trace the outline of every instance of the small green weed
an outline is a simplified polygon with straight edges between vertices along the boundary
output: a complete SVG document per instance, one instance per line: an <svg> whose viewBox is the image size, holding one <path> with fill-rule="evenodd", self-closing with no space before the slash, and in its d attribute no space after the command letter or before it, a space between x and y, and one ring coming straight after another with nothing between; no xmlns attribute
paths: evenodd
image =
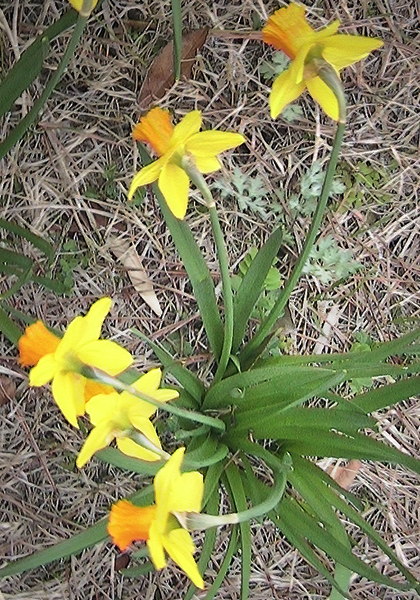
<svg viewBox="0 0 420 600"><path fill-rule="evenodd" d="M313 248L306 264L303 269L303 273L314 276L323 284L327 285L349 276L361 268L362 264L353 259L353 255L352 251L343 249L339 247L335 239L331 236L326 236L318 241Z"/></svg>
<svg viewBox="0 0 420 600"><path fill-rule="evenodd" d="M59 261L59 269L61 272L61 281L64 287L64 294L70 294L74 287L74 272L77 267L83 268L87 268L89 263L88 257L79 249L76 240L69 240L63 244Z"/></svg>

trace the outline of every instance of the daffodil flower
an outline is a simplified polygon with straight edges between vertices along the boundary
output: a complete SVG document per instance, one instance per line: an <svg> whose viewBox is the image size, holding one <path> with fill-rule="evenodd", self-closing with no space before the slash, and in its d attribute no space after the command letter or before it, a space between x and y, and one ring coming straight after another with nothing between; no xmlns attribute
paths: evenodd
<svg viewBox="0 0 420 600"><path fill-rule="evenodd" d="M127 549L132 542L139 540L147 541L150 557L156 569L164 568L167 564L166 553L183 570L197 587L203 589L204 583L193 556L195 548L190 533L180 525L176 518L177 513L191 512L200 513L204 487L202 475L195 471L184 473L180 471L184 455L185 449L180 447L159 471L154 479L155 504L147 507L138 507L126 500L122 500L113 505L109 516L108 532L117 546L122 550Z"/></svg>
<svg viewBox="0 0 420 600"><path fill-rule="evenodd" d="M29 374L29 385L37 387L52 382L52 393L55 401L66 419L74 426L78 428L77 417L84 414L86 397L100 390L106 391L95 382L90 382L81 374L81 370L85 365L97 368L113 376L119 374L131 365L133 360L129 352L113 341L99 339L102 324L111 307L112 302L111 298L102 298L93 304L85 317L79 316L72 320L62 338L55 336L40 322L30 326L19 341L20 361L23 365L35 364Z"/></svg>
<svg viewBox="0 0 420 600"><path fill-rule="evenodd" d="M382 46L383 42L378 39L354 35L336 34L341 21L336 20L325 28L316 32L308 23L305 17L305 10L303 6L292 3L288 7L279 9L268 20L262 31L263 41L282 51L292 59L290 67L275 79L269 98L271 117L276 118L283 110L285 106L296 99L307 89L314 100L319 103L328 116L335 120L339 120L339 108L337 99L333 91L318 75L316 63L320 59L330 65L337 73L342 69L359 61L368 56L370 52Z"/></svg>
<svg viewBox="0 0 420 600"><path fill-rule="evenodd" d="M159 158L143 168L134 176L128 192L128 197L130 201L138 187L158 181L158 186L174 216L180 219L184 219L187 209L190 180L189 176L182 167L182 158L187 155L193 162L197 170L204 175L221 169L221 164L217 155L229 149L235 148L244 142L245 138L240 134L215 130L200 132L202 121L201 112L197 110L187 113L175 127L172 123L170 113L166 110L157 107L150 110L140 121L133 130L133 137L138 141L145 142L150 145Z"/></svg>
<svg viewBox="0 0 420 600"><path fill-rule="evenodd" d="M97 451L107 446L115 439L118 449L122 452L130 456L149 461L155 461L161 459L160 455L136 443L132 438L132 432L139 431L150 441L152 446L161 449L160 440L150 419L156 410L155 406L124 391L120 393L116 392L106 395L100 394L90 399L86 406L86 411L94 427L88 436L79 454L76 463L79 468L83 467ZM163 374L159 368L155 368L142 376L132 384L135 390L161 402L172 400L179 396L178 392L171 389L159 388Z"/></svg>

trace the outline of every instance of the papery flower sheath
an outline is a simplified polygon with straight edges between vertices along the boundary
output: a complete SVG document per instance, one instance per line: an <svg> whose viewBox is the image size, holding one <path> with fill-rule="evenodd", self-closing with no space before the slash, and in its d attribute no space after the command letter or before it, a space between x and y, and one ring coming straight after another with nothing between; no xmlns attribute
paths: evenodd
<svg viewBox="0 0 420 600"><path fill-rule="evenodd" d="M368 56L370 52L382 46L383 42L378 39L355 35L336 34L341 21L335 21L320 31L314 31L305 18L305 10L303 6L292 3L288 7L279 9L270 17L262 31L263 41L284 52L292 61L288 69L279 75L275 80L270 94L269 101L271 117L275 118L282 112L286 105L295 100L307 89L314 100L319 103L328 116L335 120L339 120L339 108L337 99L331 88L319 77L316 62L322 60L329 64L337 73L342 69L359 61Z"/></svg>
<svg viewBox="0 0 420 600"><path fill-rule="evenodd" d="M20 361L23 365L35 364L29 374L29 385L37 387L52 382L52 392L54 399L66 419L74 426L78 428L77 417L84 414L86 397L98 391L109 391L86 379L81 373L82 367L87 366L97 368L113 376L119 374L131 365L133 360L129 352L113 341L99 339L102 324L111 307L112 302L111 298L102 298L93 304L85 317L79 316L71 321L62 338L59 338L47 330L43 324L39 322L29 326L19 341Z"/></svg>
<svg viewBox="0 0 420 600"><path fill-rule="evenodd" d="M120 393L114 392L106 395L100 394L92 398L86 405L86 411L94 427L88 436L79 454L76 463L79 468L83 467L93 455L97 451L107 446L115 439L118 449L122 452L130 456L149 461L155 461L161 458L158 454L136 443L130 436L133 431L141 432L156 448L161 448L160 440L150 419L156 410L155 406L124 391ZM165 402L175 399L179 396L178 392L171 389L159 388L162 376L161 370L157 367L142 376L131 385L135 390L161 402Z"/></svg>
<svg viewBox="0 0 420 600"><path fill-rule="evenodd" d="M197 587L204 588L204 583L193 556L195 548L190 533L182 527L176 518L177 513L190 512L199 513L201 509L204 487L202 475L196 471L181 473L181 467L184 455L185 449L179 447L155 476L154 481L155 504L147 507L138 507L126 500L121 500L112 506L109 519L108 531L114 542L121 550L125 550L135 541L140 540L147 541L150 557L156 569L164 568L167 564L166 553L183 570Z"/></svg>
<svg viewBox="0 0 420 600"><path fill-rule="evenodd" d="M152 109L143 117L133 130L134 139L149 144L159 158L150 164L144 167L134 176L128 192L128 198L131 199L138 187L157 181L159 189L174 216L180 219L184 218L187 208L190 182L190 178L182 166L182 158L186 156L190 157L198 171L204 175L221 169L221 164L218 158L218 154L241 145L246 139L241 134L216 130L212 130L200 132L202 122L201 111L195 110L185 115L177 125L172 124L170 113L166 110L157 107Z"/></svg>

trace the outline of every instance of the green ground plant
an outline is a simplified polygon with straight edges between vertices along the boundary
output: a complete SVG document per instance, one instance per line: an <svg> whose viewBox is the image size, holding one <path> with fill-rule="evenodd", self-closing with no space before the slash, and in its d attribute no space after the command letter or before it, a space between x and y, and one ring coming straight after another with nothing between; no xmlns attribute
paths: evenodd
<svg viewBox="0 0 420 600"><path fill-rule="evenodd" d="M134 358L120 344L100 338L101 326L111 306L111 298L102 298L93 304L87 315L74 318L61 338L39 322L24 332L18 342L21 365L30 366L29 384L37 388L52 381L53 397L68 423L89 432L75 463L81 469L94 455L103 462L144 477L140 489L111 507L110 515L71 538L0 568L0 577L14 575L71 555L110 538L122 551L143 540L147 544L132 554L134 565L122 571L126 577L141 577L153 570L165 567L168 554L192 580L184 600L190 600L199 588L204 588L203 598L209 600L217 594L235 556L241 563L241 600L249 599L252 556L251 521L263 526L268 520L331 585L330 600L349 598L352 573L397 590L420 590L419 584L394 551L363 516L364 505L356 495L342 488L317 462L324 457L390 462L420 473L420 461L379 439L376 412L415 395L419 388L418 342L420 333L417 329L389 342L374 345L361 336L350 352L306 355L270 355L270 344L296 285L305 270L312 268L325 283L351 274L356 267L347 251L340 250L331 237L317 239L330 196L346 191L334 178L346 127L346 103L338 71L382 45L377 41L353 35L351 46L331 28L315 32L304 19L303 8L293 4L279 11L281 16L292 14L306 33L303 40L294 36L287 49L293 61L278 74L270 99L271 114L276 117L285 99L296 100L306 86L327 114L337 122L329 160L324 173L318 163L301 185L304 202L316 200L310 210L306 203L303 215L312 217L310 228L289 278L283 283L275 263L284 238L283 225L278 223L259 249L251 248L239 268L239 277L232 286L227 250L215 199L203 176L221 168L218 155L243 143L243 134L201 130L201 113L191 110L175 127L168 111L155 106L134 129L144 167L134 176L128 195L132 199L138 187L154 183L154 193L190 282L208 342L208 377L203 378L184 364L183 360L136 328L131 332L148 343L174 385L160 388L162 372L156 368L141 376L132 366ZM211 226L223 297L218 299L214 280L192 229L185 219L190 182L198 189ZM391 577L357 556L355 536L346 529L347 522L364 533L393 564L400 578ZM238 171L234 190L243 209L269 214L261 181L249 189ZM214 581L206 587L203 579L216 544L216 527L229 527L228 543ZM174 63L179 70L181 20L180 3L173 1ZM191 533L198 530L206 532L196 564ZM150 419L159 408L157 428L171 454L163 448ZM158 157L154 162L143 145L148 142ZM342 392L358 381L351 398ZM269 305L263 305L267 293L274 293ZM94 383L101 390L88 393ZM254 321L255 311L260 312L257 325ZM185 352L179 339L174 342Z"/></svg>

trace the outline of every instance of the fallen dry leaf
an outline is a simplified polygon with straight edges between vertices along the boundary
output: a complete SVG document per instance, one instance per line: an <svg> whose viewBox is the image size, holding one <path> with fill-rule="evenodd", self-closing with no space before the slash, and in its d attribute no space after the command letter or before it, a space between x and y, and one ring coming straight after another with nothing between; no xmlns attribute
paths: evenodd
<svg viewBox="0 0 420 600"><path fill-rule="evenodd" d="M345 490L349 490L361 467L362 463L356 459L351 459L345 466L339 467L334 467L328 471L332 478Z"/></svg>
<svg viewBox="0 0 420 600"><path fill-rule="evenodd" d="M126 269L133 286L139 293L142 298L154 312L158 316L162 316L162 310L153 288L151 281L143 267L141 259L135 248L124 239L112 237L108 238L110 250Z"/></svg>
<svg viewBox="0 0 420 600"><path fill-rule="evenodd" d="M139 94L139 101L140 109L144 111L155 101L163 97L175 82L173 63L173 42L171 41L162 48L162 49L156 56L151 64ZM196 29L185 34L182 39L181 77L189 79L191 75L195 57L198 51L204 44L207 38L208 32L208 28Z"/></svg>
<svg viewBox="0 0 420 600"><path fill-rule="evenodd" d="M16 390L16 385L12 379L8 377L4 376L0 376L0 406L8 403L15 396Z"/></svg>

